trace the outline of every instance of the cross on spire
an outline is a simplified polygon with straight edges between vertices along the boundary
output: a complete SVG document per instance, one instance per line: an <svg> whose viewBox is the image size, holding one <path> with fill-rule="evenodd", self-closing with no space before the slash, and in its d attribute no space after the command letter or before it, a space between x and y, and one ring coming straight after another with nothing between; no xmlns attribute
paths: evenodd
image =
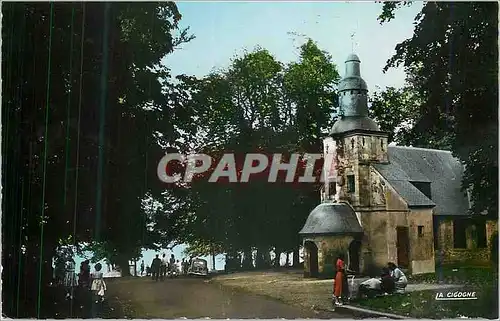
<svg viewBox="0 0 500 321"><path fill-rule="evenodd" d="M352 53L354 53L357 48L358 44L355 37L359 27L359 21L360 20L356 19L356 26L353 32L350 37L351 37Z"/></svg>
<svg viewBox="0 0 500 321"><path fill-rule="evenodd" d="M351 35L351 42L352 48L351 52L354 53L355 45L357 45L356 40L355 42L355 38L356 32L353 32Z"/></svg>

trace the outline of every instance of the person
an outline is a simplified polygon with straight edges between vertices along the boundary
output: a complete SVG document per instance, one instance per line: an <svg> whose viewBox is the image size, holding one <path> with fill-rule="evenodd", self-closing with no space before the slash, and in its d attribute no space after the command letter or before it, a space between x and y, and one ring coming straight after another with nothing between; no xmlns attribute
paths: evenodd
<svg viewBox="0 0 500 321"><path fill-rule="evenodd" d="M360 297L365 297L372 298L380 294L381 292L381 280L377 278L371 278L359 284L359 293Z"/></svg>
<svg viewBox="0 0 500 321"><path fill-rule="evenodd" d="M179 260L176 260L176 271L178 274L182 273L182 265Z"/></svg>
<svg viewBox="0 0 500 321"><path fill-rule="evenodd" d="M93 317L97 317L101 313L102 309L102 303L104 300L105 291L107 290L106 284L103 277L103 273L101 272L102 266L99 262L94 267L95 271L90 275L91 284L90 288L92 293L92 298L93 302L92 311Z"/></svg>
<svg viewBox="0 0 500 321"><path fill-rule="evenodd" d="M146 266L146 275L147 277L151 276L151 270L149 266Z"/></svg>
<svg viewBox="0 0 500 321"><path fill-rule="evenodd" d="M175 270L175 258L174 254L171 254L169 262L169 270L173 273Z"/></svg>
<svg viewBox="0 0 500 321"><path fill-rule="evenodd" d="M182 257L181 264L182 268L181 270L183 275L187 274L187 262L184 257L183 259Z"/></svg>
<svg viewBox="0 0 500 321"><path fill-rule="evenodd" d="M166 254L164 253L161 260L160 275L161 280L163 281L166 276L167 272L167 266L168 262L167 261Z"/></svg>
<svg viewBox="0 0 500 321"><path fill-rule="evenodd" d="M93 292L96 303L98 302L102 302L104 299L104 295L107 288L106 289L106 284L103 277L103 272L101 272L102 266L100 263L97 263L94 268L95 270L91 275L90 277L91 281L91 291Z"/></svg>
<svg viewBox="0 0 500 321"><path fill-rule="evenodd" d="M71 291L71 288L78 285L77 278L76 280L75 267L76 263L75 263L74 259L70 259L70 260L66 262L65 273L64 282L64 286L65 286L67 290L66 299L73 299Z"/></svg>
<svg viewBox="0 0 500 321"><path fill-rule="evenodd" d="M391 272L391 276L395 283L395 292L398 293L404 293L407 285L408 281L405 275L399 267L395 264L391 262L389 263L388 264L388 268L389 268Z"/></svg>
<svg viewBox="0 0 500 321"><path fill-rule="evenodd" d="M145 267L144 262L144 260L142 260L140 268L141 270L141 274L139 275L143 276Z"/></svg>
<svg viewBox="0 0 500 321"><path fill-rule="evenodd" d="M82 287L88 287L90 284L90 261L88 260L86 260L81 263L80 268L79 281L79 285Z"/></svg>
<svg viewBox="0 0 500 321"><path fill-rule="evenodd" d="M394 290L394 282L391 276L390 277L390 272L388 268L384 268L380 278L371 278L361 283L359 287L359 296L362 297L366 296L367 297L372 298L386 293L391 294Z"/></svg>
<svg viewBox="0 0 500 321"><path fill-rule="evenodd" d="M55 280L57 285L59 286L64 284L65 272L65 263L63 259L62 258L58 258L56 261L55 266Z"/></svg>
<svg viewBox="0 0 500 321"><path fill-rule="evenodd" d="M395 290L395 284L394 280L391 275L390 269L386 267L386 268L383 269L381 277L381 283L380 285L382 294L383 293L392 294Z"/></svg>
<svg viewBox="0 0 500 321"><path fill-rule="evenodd" d="M334 293L333 297L334 299L334 303L337 305L342 305L343 295L346 291L346 289L344 289L346 281L345 268L344 257L341 253L337 258L336 265L336 273L334 283Z"/></svg>
<svg viewBox="0 0 500 321"><path fill-rule="evenodd" d="M155 258L153 260L151 265L152 277L153 280L158 281L159 277L161 262L160 258L159 260L159 255L157 254Z"/></svg>

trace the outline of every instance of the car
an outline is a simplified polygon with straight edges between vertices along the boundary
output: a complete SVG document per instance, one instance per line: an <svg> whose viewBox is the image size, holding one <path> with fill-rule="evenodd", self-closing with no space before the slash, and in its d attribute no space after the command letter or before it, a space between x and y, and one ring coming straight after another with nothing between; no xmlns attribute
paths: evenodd
<svg viewBox="0 0 500 321"><path fill-rule="evenodd" d="M191 264L188 269L188 275L193 275L207 277L209 273L208 272L208 263L205 259L201 259L197 258L192 260Z"/></svg>

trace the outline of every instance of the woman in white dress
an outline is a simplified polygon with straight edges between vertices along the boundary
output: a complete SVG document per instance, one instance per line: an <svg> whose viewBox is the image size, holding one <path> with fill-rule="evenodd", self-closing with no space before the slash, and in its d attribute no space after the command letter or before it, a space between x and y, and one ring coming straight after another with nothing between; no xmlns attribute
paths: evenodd
<svg viewBox="0 0 500 321"><path fill-rule="evenodd" d="M76 265L74 260L70 258L70 260L66 262L65 271L64 282L64 286L65 286L67 291L66 298L67 299L72 299L72 293L71 289L76 286L78 285L75 271L75 267Z"/></svg>
<svg viewBox="0 0 500 321"><path fill-rule="evenodd" d="M96 303L104 301L104 297L106 289L106 284L103 278L103 273L101 272L102 266L99 262L95 266L95 271L91 273L91 290L94 296L94 299Z"/></svg>

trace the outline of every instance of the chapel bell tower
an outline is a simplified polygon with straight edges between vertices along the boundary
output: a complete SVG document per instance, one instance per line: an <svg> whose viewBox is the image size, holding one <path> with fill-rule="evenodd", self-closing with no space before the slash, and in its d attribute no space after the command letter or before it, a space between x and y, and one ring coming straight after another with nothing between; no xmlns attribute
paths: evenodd
<svg viewBox="0 0 500 321"><path fill-rule="evenodd" d="M345 74L339 85L339 115L330 132L328 137L324 139L325 164L333 164L334 169L329 169L325 178L325 200L345 201L355 208L371 206L370 173L370 163L388 163L387 153L388 139L388 133L381 131L377 124L368 117L368 89L365 81L361 78L360 67L361 62L358 56L350 53L345 62Z"/></svg>

